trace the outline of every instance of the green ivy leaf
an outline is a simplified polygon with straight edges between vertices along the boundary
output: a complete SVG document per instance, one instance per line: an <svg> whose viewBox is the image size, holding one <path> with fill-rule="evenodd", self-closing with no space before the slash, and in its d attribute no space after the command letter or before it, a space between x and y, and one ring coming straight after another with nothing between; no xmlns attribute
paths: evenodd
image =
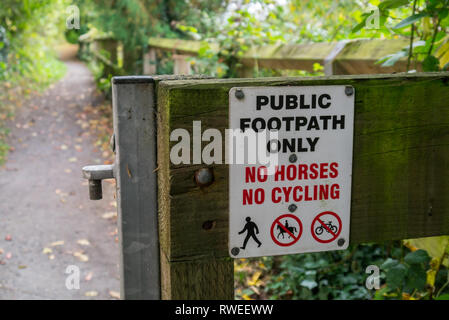
<svg viewBox="0 0 449 320"><path fill-rule="evenodd" d="M409 269L407 273L404 290L410 293L414 290L416 289L422 292L425 288L426 282L426 271L418 264L413 264Z"/></svg>
<svg viewBox="0 0 449 320"><path fill-rule="evenodd" d="M425 250L420 249L413 252L408 253L404 258L404 260L407 264L414 265L412 264L428 263L430 260L430 258L428 254Z"/></svg>
<svg viewBox="0 0 449 320"><path fill-rule="evenodd" d="M316 287L318 286L316 285L318 285L316 281L310 280L304 279L306 280L304 280L300 283L300 287L301 286L308 288L310 290L311 290Z"/></svg>
<svg viewBox="0 0 449 320"><path fill-rule="evenodd" d="M397 265L389 269L387 273L386 274L386 280L387 284L390 289L394 290L402 286L404 280L407 272L407 269L405 265L401 264L397 264Z"/></svg>
<svg viewBox="0 0 449 320"><path fill-rule="evenodd" d="M379 267L382 269L388 270L389 269L392 267L396 266L399 262L400 261L391 258L387 258L386 261Z"/></svg>

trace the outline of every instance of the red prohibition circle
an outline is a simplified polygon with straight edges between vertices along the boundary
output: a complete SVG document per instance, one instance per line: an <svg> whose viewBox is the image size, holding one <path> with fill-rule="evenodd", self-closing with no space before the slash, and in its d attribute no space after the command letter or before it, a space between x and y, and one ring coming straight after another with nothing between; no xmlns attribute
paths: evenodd
<svg viewBox="0 0 449 320"><path fill-rule="evenodd" d="M280 246L287 247L285 246L290 246L294 244L298 241L301 236L303 231L303 227L301 222L299 218L291 214L284 214L275 219L271 227L270 233L273 241ZM287 243L283 243L277 240L274 234L274 230L276 225L279 224L282 228L283 226L281 222L280 224L280 220L284 218L291 218L295 220L298 224L299 228L298 235L296 238L294 235L289 233L289 235L293 238L292 242Z"/></svg>
<svg viewBox="0 0 449 320"><path fill-rule="evenodd" d="M335 213L331 211L326 211L317 215L312 222L311 227L311 233L315 240L321 243L328 243L334 241L339 235L341 231L342 227L342 222L339 216ZM333 234L332 231L333 236L332 238L325 240L320 239L315 233L314 230L314 226L317 221L322 225L323 225L323 223L319 218L324 215L325 215L328 214L334 216L339 224L337 233Z"/></svg>

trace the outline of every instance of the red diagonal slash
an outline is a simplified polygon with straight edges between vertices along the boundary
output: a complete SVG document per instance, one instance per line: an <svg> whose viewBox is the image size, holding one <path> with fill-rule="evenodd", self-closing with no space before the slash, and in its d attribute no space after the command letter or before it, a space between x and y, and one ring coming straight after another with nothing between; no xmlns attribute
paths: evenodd
<svg viewBox="0 0 449 320"><path fill-rule="evenodd" d="M322 220L318 218L317 221L330 233L335 237L336 237L336 234L329 229L329 227L322 221L320 221Z"/></svg>
<svg viewBox="0 0 449 320"><path fill-rule="evenodd" d="M290 235L288 236L291 236L294 240L298 240L297 239L284 225L282 225L278 220L277 223L280 227L281 226L282 229Z"/></svg>

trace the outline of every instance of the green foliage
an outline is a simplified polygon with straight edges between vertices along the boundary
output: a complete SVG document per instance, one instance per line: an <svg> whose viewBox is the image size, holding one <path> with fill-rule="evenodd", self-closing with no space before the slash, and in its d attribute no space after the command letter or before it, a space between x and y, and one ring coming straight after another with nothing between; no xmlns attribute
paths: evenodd
<svg viewBox="0 0 449 320"><path fill-rule="evenodd" d="M195 71L219 77L238 77L241 66L238 61L238 57L242 56L248 49L257 46L267 44L316 42L338 40L350 37L353 24L357 21L356 16L360 15L363 8L363 2L355 3L351 1L312 1L288 0L286 5L276 1L268 0L259 0L257 1L246 1L234 7L228 7L228 12L224 15L212 16L208 15L203 17L204 25L208 26L208 32L204 33L190 31L192 37L211 43L218 43L220 50L214 53L206 43L200 51L199 57L194 59L195 63L194 67ZM253 76L263 76L275 74L275 71L259 70L256 66ZM293 72L289 72L289 75L300 75Z"/></svg>
<svg viewBox="0 0 449 320"><path fill-rule="evenodd" d="M10 118L14 111L12 107L17 96L25 96L32 90L41 90L49 84L62 76L65 72L65 65L57 60L53 48L64 25L64 21L60 15L66 4L66 0L43 0L39 1L23 0L2 0L0 8L0 164L5 160L9 147L5 142L8 132L4 127L4 121Z"/></svg>
<svg viewBox="0 0 449 320"><path fill-rule="evenodd" d="M446 253L436 259L430 257L427 251L418 249L408 244L404 246L402 241L390 241L383 244L364 244L351 247L343 251L324 252L272 257L265 257L258 259L246 259L236 260L235 270L236 295L238 299L332 299L344 300L349 299L374 299L378 300L391 299L447 299L449 292L449 270L439 262L444 260L447 253L447 247L442 250ZM374 274L366 272L367 266L379 266L379 290L368 289L366 285L367 278Z"/></svg>
<svg viewBox="0 0 449 320"><path fill-rule="evenodd" d="M422 250L417 250L409 253L404 258L402 263L398 260L389 258L381 265L381 269L385 271L386 283L386 287L376 295L376 299L389 298L401 298L420 297L425 296L426 282L427 271L429 268L429 263L431 259L426 251Z"/></svg>
<svg viewBox="0 0 449 320"><path fill-rule="evenodd" d="M223 11L227 0L221 0L119 0L115 1L103 0L77 0L76 3L82 12L87 11L91 12L89 20L89 24L124 44L124 68L129 73L139 73L141 62L141 53L147 46L148 38L152 36L175 38L183 38L197 32L206 32L206 28L203 22L205 16Z"/></svg>
<svg viewBox="0 0 449 320"><path fill-rule="evenodd" d="M0 81L7 80L14 83L14 79L24 77L39 85L44 86L62 75L64 69L56 60L52 49L59 34L64 25L64 20L60 17L60 13L66 4L65 0L26 1L16 0L3 0L0 9L0 40L2 49L8 54L3 53L2 56L7 56L1 59L3 63L0 67Z"/></svg>
<svg viewBox="0 0 449 320"><path fill-rule="evenodd" d="M410 46L392 55L385 57L381 60L383 66L393 66L400 58L407 58L407 69L411 69L412 62L415 69L421 64L423 71L436 71L447 70L449 66L449 37L447 36L449 29L449 0L433 0L429 1L407 0L383 0L377 7L383 20L400 20L392 26L386 29L391 36L404 36L410 38ZM356 32L362 28L370 15L368 13L356 28L352 32ZM405 13L407 13L405 17L399 17ZM418 39L421 41L414 41Z"/></svg>
<svg viewBox="0 0 449 320"><path fill-rule="evenodd" d="M344 251L340 251L284 256L278 268L280 272L272 277L266 287L266 289L271 299L371 299L374 293L365 287L365 283L367 276L364 269L369 265L380 265L386 255L383 246L374 245L362 245L356 246Z"/></svg>

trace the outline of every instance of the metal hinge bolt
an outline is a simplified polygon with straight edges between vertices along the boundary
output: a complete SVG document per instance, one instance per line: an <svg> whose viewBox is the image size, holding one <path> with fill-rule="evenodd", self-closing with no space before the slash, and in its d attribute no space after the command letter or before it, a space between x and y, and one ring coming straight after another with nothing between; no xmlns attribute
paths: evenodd
<svg viewBox="0 0 449 320"><path fill-rule="evenodd" d="M114 172L114 165L92 165L90 166L86 166L82 168L83 176L84 178L89 180L89 196L91 200L98 200L102 199L102 179L111 179L115 177Z"/></svg>

